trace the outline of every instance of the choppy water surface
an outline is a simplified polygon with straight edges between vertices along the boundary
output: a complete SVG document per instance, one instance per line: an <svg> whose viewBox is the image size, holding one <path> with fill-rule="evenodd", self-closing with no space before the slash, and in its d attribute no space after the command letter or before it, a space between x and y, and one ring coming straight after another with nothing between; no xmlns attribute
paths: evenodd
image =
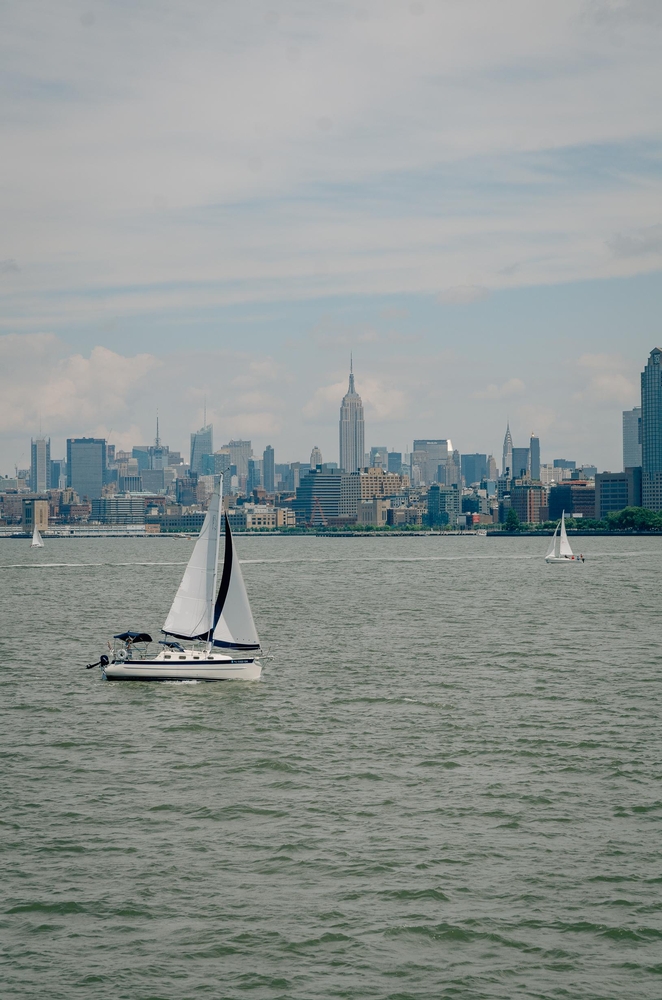
<svg viewBox="0 0 662 1000"><path fill-rule="evenodd" d="M0 541L0 679L2 934L5 944L2 996L62 1000L79 996L124 1000L257 997L272 998L650 998L662 997L662 775L660 586L662 539L582 538L586 565L547 567L540 557L547 544L535 539L436 538L238 538L238 546L260 633L275 655L259 684L106 684L83 664L98 657L108 634L129 627L159 631L193 543L177 539L53 540L34 553L25 541Z"/></svg>

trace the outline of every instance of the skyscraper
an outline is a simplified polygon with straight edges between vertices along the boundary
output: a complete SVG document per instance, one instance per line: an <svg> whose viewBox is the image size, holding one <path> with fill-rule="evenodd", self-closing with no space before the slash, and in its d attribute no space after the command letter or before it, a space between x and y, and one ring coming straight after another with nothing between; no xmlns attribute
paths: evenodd
<svg viewBox="0 0 662 1000"><path fill-rule="evenodd" d="M461 472L467 486L480 482L482 479L487 478L487 458L486 454L475 453L461 455Z"/></svg>
<svg viewBox="0 0 662 1000"><path fill-rule="evenodd" d="M232 440L223 446L223 451L227 450L230 456L230 464L236 466L236 474L238 477L247 476L248 472L248 460L253 456L251 440Z"/></svg>
<svg viewBox="0 0 662 1000"><path fill-rule="evenodd" d="M529 467L529 448L523 448L513 447L512 450L511 478L519 478L527 475Z"/></svg>
<svg viewBox="0 0 662 1000"><path fill-rule="evenodd" d="M662 511L662 351L656 348L651 351L646 367L641 375L642 461L642 506L657 512Z"/></svg>
<svg viewBox="0 0 662 1000"><path fill-rule="evenodd" d="M530 439L529 456L529 473L532 480L536 481L540 481L540 445L539 438L532 434Z"/></svg>
<svg viewBox="0 0 662 1000"><path fill-rule="evenodd" d="M634 468L642 465L642 407L634 407L633 410L623 411L623 469Z"/></svg>
<svg viewBox="0 0 662 1000"><path fill-rule="evenodd" d="M319 465L323 465L323 461L322 452L316 444L311 451L310 462L310 468L315 469Z"/></svg>
<svg viewBox="0 0 662 1000"><path fill-rule="evenodd" d="M275 455L273 447L268 445L263 452L262 475L262 483L267 493L273 493L275 489Z"/></svg>
<svg viewBox="0 0 662 1000"><path fill-rule="evenodd" d="M206 454L209 455L213 454L213 428L211 424L202 428L197 432L191 433L190 438L190 469L192 473L202 473L202 456Z"/></svg>
<svg viewBox="0 0 662 1000"><path fill-rule="evenodd" d="M33 492L43 493L51 487L51 470L50 447L50 439L41 437L31 441L31 458L30 487Z"/></svg>
<svg viewBox="0 0 662 1000"><path fill-rule="evenodd" d="M343 398L340 410L339 431L339 462L341 470L350 473L357 471L364 464L364 412L361 398L355 389L353 367L351 362L350 369L348 393Z"/></svg>
<svg viewBox="0 0 662 1000"><path fill-rule="evenodd" d="M512 479L513 473L513 442L508 421L507 430L504 438L501 475L504 476L509 475Z"/></svg>
<svg viewBox="0 0 662 1000"><path fill-rule="evenodd" d="M442 482L446 483L446 467L449 457L453 455L453 449L452 442L448 439L417 439L413 441L412 463L419 466L422 481L426 483L439 482L439 467L442 466L444 470Z"/></svg>
<svg viewBox="0 0 662 1000"><path fill-rule="evenodd" d="M81 500L86 497L90 500L101 498L106 466L106 439L80 438L82 439L67 439L67 485L77 493Z"/></svg>

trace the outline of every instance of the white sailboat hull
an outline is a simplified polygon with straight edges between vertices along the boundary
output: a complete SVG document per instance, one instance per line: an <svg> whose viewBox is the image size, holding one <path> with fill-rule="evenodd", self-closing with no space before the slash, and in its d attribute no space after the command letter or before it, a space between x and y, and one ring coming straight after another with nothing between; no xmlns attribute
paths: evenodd
<svg viewBox="0 0 662 1000"><path fill-rule="evenodd" d="M579 563L583 562L583 560L573 555L571 556L547 556L545 560L548 563L553 563L555 564L560 563Z"/></svg>
<svg viewBox="0 0 662 1000"><path fill-rule="evenodd" d="M201 660L190 660L168 663L158 659L153 661L143 660L124 660L112 662L103 667L102 672L105 679L111 681L200 681L204 682L234 680L254 681L260 679L262 667L259 661L252 659L218 662Z"/></svg>

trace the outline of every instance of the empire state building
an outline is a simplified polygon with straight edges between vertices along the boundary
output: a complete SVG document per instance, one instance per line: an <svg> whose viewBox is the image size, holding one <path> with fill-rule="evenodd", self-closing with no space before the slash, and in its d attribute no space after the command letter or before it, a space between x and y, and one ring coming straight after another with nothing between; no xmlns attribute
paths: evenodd
<svg viewBox="0 0 662 1000"><path fill-rule="evenodd" d="M363 406L361 398L355 389L353 369L352 363L350 369L348 393L343 398L340 410L339 431L339 447L340 469L348 473L354 473L364 465L364 419Z"/></svg>

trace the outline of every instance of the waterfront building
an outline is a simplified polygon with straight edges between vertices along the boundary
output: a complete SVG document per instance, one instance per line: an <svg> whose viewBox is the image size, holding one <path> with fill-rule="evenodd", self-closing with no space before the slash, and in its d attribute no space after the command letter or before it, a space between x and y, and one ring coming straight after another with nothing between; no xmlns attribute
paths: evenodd
<svg viewBox="0 0 662 1000"><path fill-rule="evenodd" d="M623 432L623 469L634 468L642 465L642 408L639 406L623 412L622 416Z"/></svg>
<svg viewBox="0 0 662 1000"><path fill-rule="evenodd" d="M361 501L358 506L357 513L357 524L368 525L375 527L382 527L387 525L388 521L388 512L390 508L390 501L375 497L370 500Z"/></svg>
<svg viewBox="0 0 662 1000"><path fill-rule="evenodd" d="M604 519L609 512L617 512L629 506L642 506L642 472L641 467L637 466L618 473L607 472L596 474L595 479L595 502L596 516L600 519Z"/></svg>
<svg viewBox="0 0 662 1000"><path fill-rule="evenodd" d="M50 447L50 439L43 437L31 440L31 458L30 481L30 489L35 492L40 493L45 493L51 486L51 470Z"/></svg>
<svg viewBox="0 0 662 1000"><path fill-rule="evenodd" d="M267 493L272 494L275 490L275 455L273 447L268 444L263 453L262 468L262 483Z"/></svg>
<svg viewBox="0 0 662 1000"><path fill-rule="evenodd" d="M339 423L339 463L341 471L349 473L356 472L364 463L364 414L362 400L355 388L353 369L353 363L351 363L350 370L348 391L342 400Z"/></svg>
<svg viewBox="0 0 662 1000"><path fill-rule="evenodd" d="M641 376L641 401L642 471L642 506L657 512L662 511L662 351L656 347L650 354L647 364Z"/></svg>
<svg viewBox="0 0 662 1000"><path fill-rule="evenodd" d="M534 483L530 481L517 481L511 484L510 495L510 505L516 512L521 522L533 524L541 523L547 520L549 515L547 488L538 482Z"/></svg>
<svg viewBox="0 0 662 1000"><path fill-rule="evenodd" d="M35 525L40 532L48 528L49 518L49 501L34 498L22 500L22 525L25 531L34 532Z"/></svg>
<svg viewBox="0 0 662 1000"><path fill-rule="evenodd" d="M213 452L213 425L210 424L203 427L197 432L191 433L190 438L190 471L197 474L202 472L202 463L203 455L211 455Z"/></svg>
<svg viewBox="0 0 662 1000"><path fill-rule="evenodd" d="M583 481L571 480L551 487L549 491L549 519L554 520L559 519L564 511L567 516L579 515L585 518L596 518L596 490L594 481Z"/></svg>
<svg viewBox="0 0 662 1000"><path fill-rule="evenodd" d="M513 473L513 443L508 421L507 426L507 430L504 439L502 457L502 466L501 475L512 477Z"/></svg>
<svg viewBox="0 0 662 1000"><path fill-rule="evenodd" d="M297 524L324 524L340 519L349 520L355 518L360 494L359 477L324 465L310 471L302 477L292 506L296 513Z"/></svg>
<svg viewBox="0 0 662 1000"><path fill-rule="evenodd" d="M461 504L460 490L457 484L448 486L435 483L430 486L427 496L427 513L426 522L427 526L432 528L447 525L456 526Z"/></svg>
<svg viewBox="0 0 662 1000"><path fill-rule="evenodd" d="M529 452L529 472L530 478L534 481L540 481L540 442L538 437L532 434L530 439Z"/></svg>
<svg viewBox="0 0 662 1000"><path fill-rule="evenodd" d="M322 452L316 444L311 451L310 460L310 468L315 468L323 464Z"/></svg>
<svg viewBox="0 0 662 1000"><path fill-rule="evenodd" d="M461 474L467 486L480 482L484 479L488 478L487 456L485 454L476 453L461 455Z"/></svg>
<svg viewBox="0 0 662 1000"><path fill-rule="evenodd" d="M110 497L104 497L92 500L90 520L104 524L143 524L145 520L145 497L124 494Z"/></svg>
<svg viewBox="0 0 662 1000"><path fill-rule="evenodd" d="M86 497L90 500L97 499L102 496L106 466L106 439L82 438L77 439L67 439L67 486L72 488L82 500Z"/></svg>

